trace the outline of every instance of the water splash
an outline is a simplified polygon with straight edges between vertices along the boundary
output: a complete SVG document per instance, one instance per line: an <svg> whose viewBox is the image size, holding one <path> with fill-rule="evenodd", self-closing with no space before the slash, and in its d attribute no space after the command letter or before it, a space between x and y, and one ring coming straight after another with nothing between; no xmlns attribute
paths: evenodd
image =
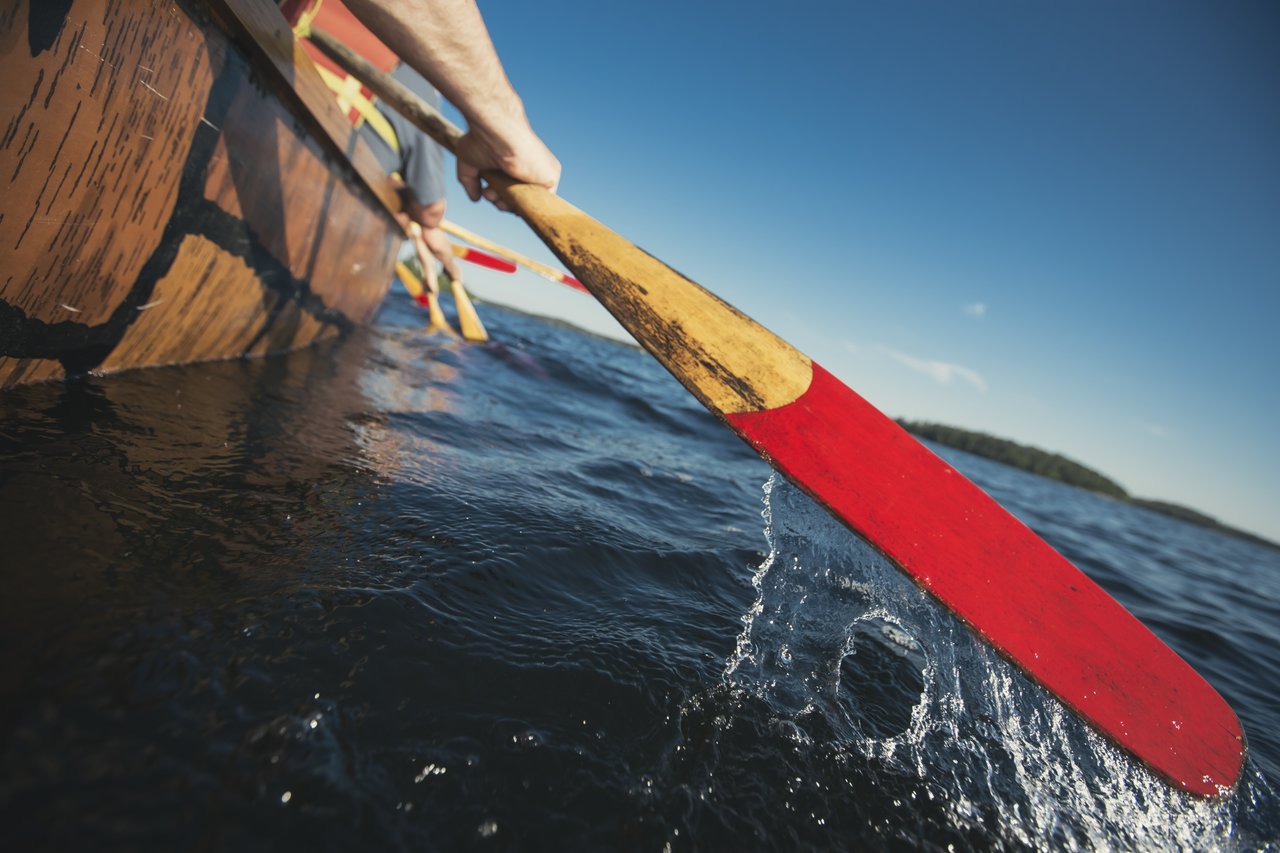
<svg viewBox="0 0 1280 853"><path fill-rule="evenodd" d="M975 637L868 544L853 535L789 483L775 476L764 487L766 532L771 552L751 579L758 597L742 618L743 628L722 675L727 689L762 702L796 740L837 749L851 761L874 762L882 771L924 780L947 801L946 819L952 829L993 831L1002 843L1072 849L1152 847L1191 849L1269 847L1268 830L1243 827L1239 818L1273 811L1276 794L1252 764L1233 795L1209 802L1177 792L1094 732Z"/></svg>

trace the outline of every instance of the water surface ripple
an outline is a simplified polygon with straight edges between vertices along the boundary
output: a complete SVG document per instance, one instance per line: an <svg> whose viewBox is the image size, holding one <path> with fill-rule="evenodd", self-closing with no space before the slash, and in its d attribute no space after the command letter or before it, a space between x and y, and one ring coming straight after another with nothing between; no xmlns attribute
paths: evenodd
<svg viewBox="0 0 1280 853"><path fill-rule="evenodd" d="M1206 804L1177 795L1098 738L963 630L868 548L763 465L641 352L487 305L482 310L497 343L474 347L420 335L417 309L395 296L372 328L343 342L273 359L157 370L0 393L0 536L5 594L1 599L0 846L10 850L854 849L884 847L1275 849L1280 830L1280 713L1274 691L1280 683L1280 553L947 450L937 449L1104 586L1206 676L1238 711L1252 747L1245 780L1232 797Z"/></svg>

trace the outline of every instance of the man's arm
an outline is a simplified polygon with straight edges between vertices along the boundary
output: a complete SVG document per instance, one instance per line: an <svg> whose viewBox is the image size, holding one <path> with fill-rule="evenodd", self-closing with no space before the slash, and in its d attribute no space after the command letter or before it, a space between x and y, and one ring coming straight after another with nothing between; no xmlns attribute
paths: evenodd
<svg viewBox="0 0 1280 853"><path fill-rule="evenodd" d="M440 261L451 281L462 282L462 274L446 235L438 226L431 228L421 228L415 235L415 243L420 261L424 266L430 262L434 268L431 256Z"/></svg>
<svg viewBox="0 0 1280 853"><path fill-rule="evenodd" d="M345 0L347 6L371 31L407 63L429 80L467 118L468 130L458 145L458 178L473 202L483 196L497 204L496 192L482 186L479 171L496 168L518 180L555 189L562 171L559 162L532 130L521 102L506 76L474 0Z"/></svg>

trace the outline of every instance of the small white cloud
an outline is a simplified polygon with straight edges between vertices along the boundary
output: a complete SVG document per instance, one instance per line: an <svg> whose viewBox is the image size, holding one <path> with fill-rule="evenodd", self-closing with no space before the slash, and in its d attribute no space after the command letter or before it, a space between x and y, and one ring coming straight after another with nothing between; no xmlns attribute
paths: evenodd
<svg viewBox="0 0 1280 853"><path fill-rule="evenodd" d="M940 384L951 384L953 380L958 379L969 383L980 392L985 393L988 388L986 381L979 373L969 368L956 364L934 360L919 359L891 349L885 349L886 353L901 364L911 369L929 376Z"/></svg>
<svg viewBox="0 0 1280 853"><path fill-rule="evenodd" d="M1164 438L1169 435L1169 431L1163 425L1151 423L1142 425L1142 431L1151 436L1157 438Z"/></svg>
<svg viewBox="0 0 1280 853"><path fill-rule="evenodd" d="M987 306L981 302L969 304L964 307L964 313L968 316L979 320L984 319L987 313Z"/></svg>

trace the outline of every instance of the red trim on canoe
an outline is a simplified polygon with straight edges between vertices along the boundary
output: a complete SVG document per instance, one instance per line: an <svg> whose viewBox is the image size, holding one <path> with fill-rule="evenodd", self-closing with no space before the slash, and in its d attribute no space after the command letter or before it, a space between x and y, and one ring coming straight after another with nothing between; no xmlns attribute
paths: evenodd
<svg viewBox="0 0 1280 853"><path fill-rule="evenodd" d="M731 426L794 481L883 552L994 647L1105 734L1185 790L1211 796L1238 781L1243 759L1243 737L1236 715L1216 691L1183 660L1102 589L977 487L816 363L811 386L796 402L769 411L726 415Z"/></svg>
<svg viewBox="0 0 1280 853"><path fill-rule="evenodd" d="M380 70L390 72L399 62L398 56L371 32L338 0L324 0L311 24L316 28L335 35L352 49L372 63ZM347 79L350 75L340 66L312 44L308 38L301 41L304 51L314 63L334 73L341 79ZM300 16L315 4L307 0L286 6L283 10L291 26L295 26ZM354 125L358 125L362 118L360 112L353 107L347 110L347 118ZM367 100L374 101L372 91L362 84L358 90Z"/></svg>

